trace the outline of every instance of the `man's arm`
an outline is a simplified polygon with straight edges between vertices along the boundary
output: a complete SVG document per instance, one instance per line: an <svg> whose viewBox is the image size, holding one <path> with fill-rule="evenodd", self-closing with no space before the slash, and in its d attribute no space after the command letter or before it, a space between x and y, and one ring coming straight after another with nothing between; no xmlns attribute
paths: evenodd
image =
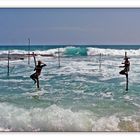
<svg viewBox="0 0 140 140"><path fill-rule="evenodd" d="M119 66L119 68L122 68L126 66L124 66Z"/></svg>
<svg viewBox="0 0 140 140"><path fill-rule="evenodd" d="M35 72L36 68L36 66L34 69Z"/></svg>
<svg viewBox="0 0 140 140"><path fill-rule="evenodd" d="M48 66L45 64L43 64L41 67Z"/></svg>

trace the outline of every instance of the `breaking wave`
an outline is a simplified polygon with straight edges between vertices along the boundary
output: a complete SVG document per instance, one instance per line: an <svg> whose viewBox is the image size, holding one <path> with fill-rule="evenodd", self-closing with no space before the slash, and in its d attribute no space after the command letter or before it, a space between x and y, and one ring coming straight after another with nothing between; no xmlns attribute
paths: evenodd
<svg viewBox="0 0 140 140"><path fill-rule="evenodd" d="M130 116L121 118L116 115L114 115L107 117L98 117L93 113L87 110L88 111L82 111L74 112L69 109L64 109L56 105L52 105L47 108L33 108L27 109L19 108L15 106L5 103L0 103L0 111L2 112L0 115L0 131L139 131L140 129L140 120Z"/></svg>
<svg viewBox="0 0 140 140"><path fill-rule="evenodd" d="M61 56L89 56L103 54L101 55L120 56L124 56L125 52L127 52L129 56L139 56L140 52L140 49L132 49L128 50L122 49L121 50L117 49L109 49L101 48L85 47L80 47L68 46L64 48L59 48L59 52ZM35 50L34 53L41 55L41 54L53 56L58 56L58 49L56 48L52 48L54 49L42 50ZM22 50L12 50L11 49L10 54L28 54L28 51ZM0 54L6 54L9 52L5 50L4 51L0 51Z"/></svg>

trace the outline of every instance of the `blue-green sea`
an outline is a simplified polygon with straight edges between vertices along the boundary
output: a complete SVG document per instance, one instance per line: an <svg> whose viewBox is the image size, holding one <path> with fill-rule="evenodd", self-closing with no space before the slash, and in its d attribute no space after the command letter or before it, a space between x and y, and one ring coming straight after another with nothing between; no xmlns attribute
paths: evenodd
<svg viewBox="0 0 140 140"><path fill-rule="evenodd" d="M44 132L53 131L140 131L140 55L140 45L33 45L29 46L25 45L17 46L0 46L0 122L0 131L46 131ZM35 64L32 55L30 58L30 64L28 64L28 56L23 59L13 60L11 59L9 63L9 77L7 74L7 67L8 63L7 60L8 50L11 58L13 54L28 54L28 52L37 54L36 61L40 60L48 66L43 67L39 80L40 80L40 86L39 90L30 78L30 76L34 71ZM130 58L129 87L127 93L125 90L126 78L118 73L123 69L119 67L124 60L125 51Z"/></svg>

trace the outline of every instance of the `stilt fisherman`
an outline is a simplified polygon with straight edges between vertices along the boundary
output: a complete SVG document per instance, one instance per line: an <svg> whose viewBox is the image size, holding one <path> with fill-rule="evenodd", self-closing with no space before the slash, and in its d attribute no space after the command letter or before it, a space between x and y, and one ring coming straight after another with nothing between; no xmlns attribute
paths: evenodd
<svg viewBox="0 0 140 140"><path fill-rule="evenodd" d="M128 59L130 58L126 57L124 59L125 61L121 64L124 64L124 66L119 66L120 68L124 67L124 69L119 72L121 75L125 75L128 76L128 73L130 69L130 63Z"/></svg>
<svg viewBox="0 0 140 140"><path fill-rule="evenodd" d="M125 52L125 56L124 61L122 64L125 64L122 66L118 66L121 68L125 68L119 72L119 74L124 75L126 75L126 91L128 91L128 73L130 69L130 61L127 59L129 59L126 54Z"/></svg>
<svg viewBox="0 0 140 140"><path fill-rule="evenodd" d="M38 63L35 68L34 71L37 71L35 73L30 76L30 77L34 82L35 84L37 81L37 86L39 89L39 76L41 73L42 68L47 65L45 64L44 64L40 61L38 61Z"/></svg>

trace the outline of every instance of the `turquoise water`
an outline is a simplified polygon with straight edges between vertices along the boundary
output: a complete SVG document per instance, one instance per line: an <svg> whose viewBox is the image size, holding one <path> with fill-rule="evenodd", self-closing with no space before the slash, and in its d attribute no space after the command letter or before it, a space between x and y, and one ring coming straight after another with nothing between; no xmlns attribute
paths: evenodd
<svg viewBox="0 0 140 140"><path fill-rule="evenodd" d="M44 62L47 66L43 68L40 78L40 89L38 90L29 76L34 72L34 61L31 57L31 62L28 66L28 59L20 60L10 61L10 77L7 76L7 60L0 61L0 113L0 130L3 131L140 131L140 87L139 83L140 83L139 77L140 75L139 48L133 49L133 47L125 49L125 47L121 49L100 47L99 48L91 46L86 47L84 46L80 47L70 46L65 47L59 46L61 58L60 59L60 69L58 66L58 60L57 56L58 52L57 46L45 49L35 49L35 52L41 54L53 54L55 57L44 57L39 55L35 58ZM124 54L125 50L130 58L131 65L129 75L129 91L125 92L125 77L118 74L121 69L119 67L123 61ZM27 51L17 47L10 53L27 53ZM6 49L0 51L0 53L5 55ZM102 54L101 61L101 69L100 66L100 53Z"/></svg>

